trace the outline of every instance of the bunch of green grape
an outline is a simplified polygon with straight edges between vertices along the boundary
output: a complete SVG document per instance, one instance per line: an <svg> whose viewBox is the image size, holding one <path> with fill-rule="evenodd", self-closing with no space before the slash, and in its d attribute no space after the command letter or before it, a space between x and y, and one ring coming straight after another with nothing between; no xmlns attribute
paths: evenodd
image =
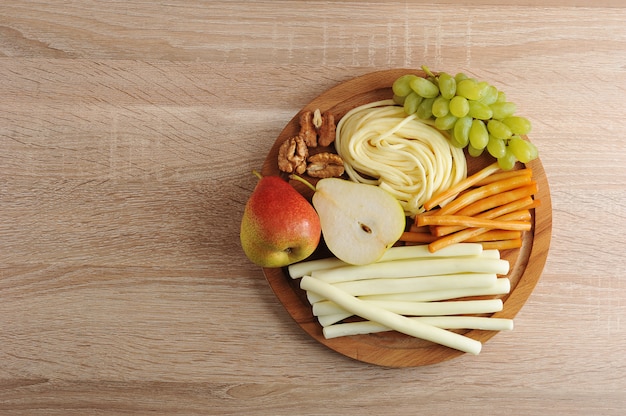
<svg viewBox="0 0 626 416"><path fill-rule="evenodd" d="M515 115L516 105L512 102L507 101L505 94L489 83L471 78L461 72L453 76L444 72L433 74L426 67L422 67L426 74L426 78L411 74L404 75L395 80L392 87L394 102L403 106L406 113L410 115L414 114L422 120L432 120L437 129L448 132L453 145L460 148L466 148L470 155L476 157L482 154L485 150L498 161L499 166L504 170L511 170L517 161L527 163L537 157L537 148L530 142L521 138L531 130L531 124L528 119Z"/></svg>

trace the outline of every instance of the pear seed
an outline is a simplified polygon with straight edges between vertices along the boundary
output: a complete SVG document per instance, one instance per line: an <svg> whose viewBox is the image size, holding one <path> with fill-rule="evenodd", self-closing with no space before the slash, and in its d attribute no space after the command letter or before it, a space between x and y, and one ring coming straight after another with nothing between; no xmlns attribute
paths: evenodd
<svg viewBox="0 0 626 416"><path fill-rule="evenodd" d="M367 232L365 233L371 234L372 232L371 228L368 226L364 224L360 224L363 231Z"/></svg>

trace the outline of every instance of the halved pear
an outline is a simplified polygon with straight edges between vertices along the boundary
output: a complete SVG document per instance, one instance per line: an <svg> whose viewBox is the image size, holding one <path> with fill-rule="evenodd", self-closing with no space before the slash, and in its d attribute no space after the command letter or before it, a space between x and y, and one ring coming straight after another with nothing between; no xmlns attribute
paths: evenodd
<svg viewBox="0 0 626 416"><path fill-rule="evenodd" d="M327 178L318 181L312 202L320 218L323 237L328 248L336 257L350 264L361 265L375 262L398 240L405 229L406 219L402 206L392 195L377 186L359 183L337 178Z"/></svg>

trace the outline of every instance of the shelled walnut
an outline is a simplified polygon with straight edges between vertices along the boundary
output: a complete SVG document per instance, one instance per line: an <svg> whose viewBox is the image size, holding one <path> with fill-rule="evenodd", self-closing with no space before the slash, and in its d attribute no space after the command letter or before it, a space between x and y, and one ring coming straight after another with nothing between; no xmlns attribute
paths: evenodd
<svg viewBox="0 0 626 416"><path fill-rule="evenodd" d="M336 126L333 114L328 111L322 113L318 108L313 112L309 111L305 111L300 115L299 122L300 127L299 136L301 136L309 148L314 148L319 145L325 147L330 145L335 139Z"/></svg>
<svg viewBox="0 0 626 416"><path fill-rule="evenodd" d="M309 163L306 169L307 174L312 177L320 178L340 177L344 172L344 167L343 162L340 156L333 153L325 152L313 155L308 158Z"/></svg>
<svg viewBox="0 0 626 416"><path fill-rule="evenodd" d="M342 159L338 155L327 152L312 156L309 161L311 165L307 167L307 159L309 155L309 149L320 146L325 147L330 146L335 139L336 127L334 116L328 111L322 113L318 108L313 112L309 110L301 112L299 119L300 129L297 136L292 137L285 141L279 149L278 162L279 169L284 172L301 174L307 172L310 176L319 178L328 177L337 177L342 175L344 171Z"/></svg>
<svg viewBox="0 0 626 416"><path fill-rule="evenodd" d="M318 128L318 144L321 146L328 146L335 140L336 132L336 126L333 114L327 111L321 115L321 124Z"/></svg>
<svg viewBox="0 0 626 416"><path fill-rule="evenodd" d="M306 171L308 154L309 156L308 148L302 137L298 136L294 136L283 142L279 149L278 160L278 166L281 171L288 173L295 173L302 174Z"/></svg>
<svg viewBox="0 0 626 416"><path fill-rule="evenodd" d="M301 115L299 120L300 128L299 136L302 138L308 147L317 147L318 143L318 136L317 129L314 123L314 116L313 112L309 111L304 111Z"/></svg>

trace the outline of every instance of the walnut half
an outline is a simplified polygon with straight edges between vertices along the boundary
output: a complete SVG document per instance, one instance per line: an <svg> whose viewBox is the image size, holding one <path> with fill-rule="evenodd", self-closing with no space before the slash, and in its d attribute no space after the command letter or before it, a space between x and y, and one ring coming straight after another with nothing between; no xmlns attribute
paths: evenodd
<svg viewBox="0 0 626 416"><path fill-rule="evenodd" d="M288 173L294 173L303 174L306 170L307 166L308 148L303 139L299 136L295 136L283 142L279 149L278 162L278 166L281 171Z"/></svg>
<svg viewBox="0 0 626 416"><path fill-rule="evenodd" d="M325 152L313 155L308 158L309 165L306 169L307 174L312 177L320 178L340 177L344 172L344 167L343 162L340 156L333 153Z"/></svg>
<svg viewBox="0 0 626 416"><path fill-rule="evenodd" d="M318 129L318 144L321 146L328 146L335 140L336 132L336 126L333 114L327 111L328 112L323 113L321 117L322 122Z"/></svg>
<svg viewBox="0 0 626 416"><path fill-rule="evenodd" d="M325 147L330 145L335 140L336 126L333 114L327 111L322 114L318 108L314 112L306 111L302 112L299 119L300 130L299 135L304 141L309 148L314 148L319 145Z"/></svg>
<svg viewBox="0 0 626 416"><path fill-rule="evenodd" d="M299 121L300 127L299 135L304 141L308 147L317 147L318 143L318 136L314 122L314 114L310 111L306 111L301 114Z"/></svg>

